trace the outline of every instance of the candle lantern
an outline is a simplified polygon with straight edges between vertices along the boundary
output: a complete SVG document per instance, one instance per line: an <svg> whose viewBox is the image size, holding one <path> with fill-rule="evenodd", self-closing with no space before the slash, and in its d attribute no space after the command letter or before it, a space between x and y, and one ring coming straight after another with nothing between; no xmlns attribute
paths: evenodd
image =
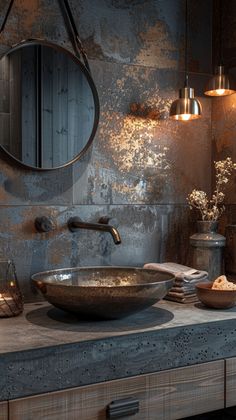
<svg viewBox="0 0 236 420"><path fill-rule="evenodd" d="M23 300L21 292L18 284L15 267L13 261L8 259L0 259L0 317L10 317L19 315L23 310Z"/></svg>

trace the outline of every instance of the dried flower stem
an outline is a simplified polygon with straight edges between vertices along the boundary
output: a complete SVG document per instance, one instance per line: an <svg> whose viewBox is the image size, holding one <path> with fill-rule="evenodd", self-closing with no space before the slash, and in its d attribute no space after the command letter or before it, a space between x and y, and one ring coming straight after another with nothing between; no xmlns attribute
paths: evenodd
<svg viewBox="0 0 236 420"><path fill-rule="evenodd" d="M225 208L222 203L223 203L225 196L224 192L222 191L228 182L233 170L236 170L236 164L232 162L232 159L228 157L225 160L214 162L216 173L216 186L211 199L208 199L206 193L200 190L195 189L188 195L187 200L189 204L191 209L195 208L200 211L201 216L202 220L215 221L219 219Z"/></svg>

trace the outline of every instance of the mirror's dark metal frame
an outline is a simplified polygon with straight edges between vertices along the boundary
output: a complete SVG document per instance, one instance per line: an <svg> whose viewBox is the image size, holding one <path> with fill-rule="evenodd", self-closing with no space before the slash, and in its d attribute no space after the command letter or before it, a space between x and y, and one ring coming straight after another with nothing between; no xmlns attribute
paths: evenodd
<svg viewBox="0 0 236 420"><path fill-rule="evenodd" d="M91 89L93 97L94 103L94 121L92 130L89 138L86 144L82 150L72 159L64 164L56 167L50 168L42 168L25 164L20 160L15 157L9 152L0 144L0 149L4 151L7 155L16 161L21 165L26 168L42 171L54 170L58 169L63 168L72 164L81 158L85 153L91 145L96 133L98 125L99 119L100 110L98 94L95 84L89 71L81 61L78 57L68 50L54 43L40 39L32 39L30 40L25 40L14 46L7 51L7 53L3 54L0 58L1 60L4 56L8 56L12 52L16 51L26 46L32 46L41 45L51 47L66 54L78 65L85 76Z"/></svg>

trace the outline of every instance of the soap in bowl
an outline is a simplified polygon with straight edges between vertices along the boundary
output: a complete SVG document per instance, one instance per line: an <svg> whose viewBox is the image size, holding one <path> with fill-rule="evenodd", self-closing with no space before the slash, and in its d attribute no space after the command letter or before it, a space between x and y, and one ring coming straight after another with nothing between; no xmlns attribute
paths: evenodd
<svg viewBox="0 0 236 420"><path fill-rule="evenodd" d="M206 282L204 283L199 283L195 285L197 297L202 303L208 307L212 308L221 309L226 309L235 306L236 302L236 290L222 290L212 289L213 282Z"/></svg>

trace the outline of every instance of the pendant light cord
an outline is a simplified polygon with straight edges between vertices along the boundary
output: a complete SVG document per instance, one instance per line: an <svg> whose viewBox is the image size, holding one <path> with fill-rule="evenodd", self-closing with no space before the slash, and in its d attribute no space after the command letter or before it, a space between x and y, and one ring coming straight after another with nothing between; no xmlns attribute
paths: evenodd
<svg viewBox="0 0 236 420"><path fill-rule="evenodd" d="M185 87L188 87L188 0L185 0Z"/></svg>
<svg viewBox="0 0 236 420"><path fill-rule="evenodd" d="M222 19L223 19L222 17L223 13L222 0L220 0L219 11L220 15L219 20L219 30L220 46L219 51L220 49L219 65L221 66L223 65L222 52Z"/></svg>

